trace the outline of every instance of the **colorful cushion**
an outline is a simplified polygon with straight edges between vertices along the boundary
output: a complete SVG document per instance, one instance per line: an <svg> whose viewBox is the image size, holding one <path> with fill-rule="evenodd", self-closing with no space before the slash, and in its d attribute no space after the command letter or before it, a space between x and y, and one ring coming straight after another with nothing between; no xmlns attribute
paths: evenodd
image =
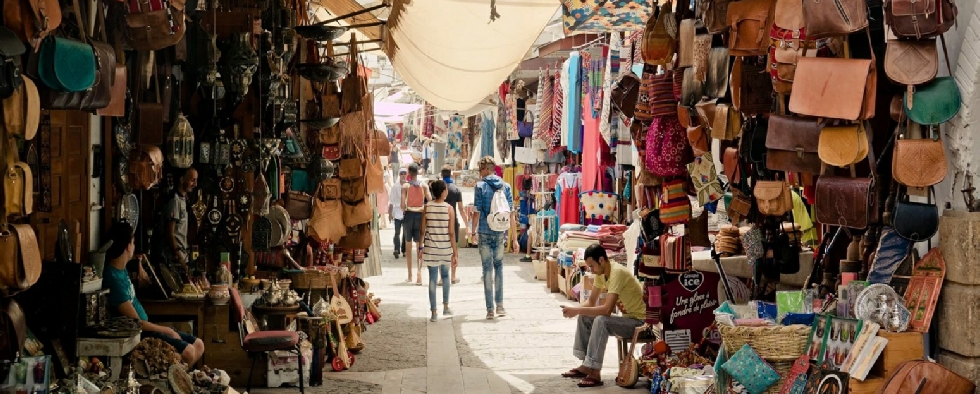
<svg viewBox="0 0 980 394"><path fill-rule="evenodd" d="M580 194L580 202L585 214L585 219L601 219L607 222L618 222L619 216L618 207L619 209L619 196L616 194L597 191L588 191Z"/></svg>
<svg viewBox="0 0 980 394"><path fill-rule="evenodd" d="M764 392L773 385L780 379L780 375L767 363L746 343L742 348L729 358L729 360L722 365L722 369L743 386L750 394L760 394Z"/></svg>

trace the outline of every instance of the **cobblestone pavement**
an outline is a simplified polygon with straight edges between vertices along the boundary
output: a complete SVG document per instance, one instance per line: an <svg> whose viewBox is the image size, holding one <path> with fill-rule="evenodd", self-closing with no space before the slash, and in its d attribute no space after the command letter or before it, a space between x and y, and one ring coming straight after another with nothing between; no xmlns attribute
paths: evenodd
<svg viewBox="0 0 980 394"><path fill-rule="evenodd" d="M366 346L349 372L324 372L324 386L307 389L309 393L509 393L623 392L614 383L617 367L616 340L611 339L605 355L604 388L578 389L575 380L561 378L559 374L581 363L570 354L576 320L562 318L559 305L572 303L562 295L547 293L543 282L535 279L532 264L519 262L520 254L505 254L504 270L504 303L508 316L486 321L480 256L476 248L461 248L457 275L462 282L451 287L450 306L454 313L451 319L440 315L439 322L430 323L427 287L406 283L407 272L405 258L394 259L392 252L393 231L390 225L381 231L383 255L381 276L367 278L372 292L382 299L382 319L363 334ZM253 389L254 394L264 394L287 389ZM471 196L464 192L464 201L473 201ZM436 300L442 301L440 289ZM422 280L427 284L427 273Z"/></svg>

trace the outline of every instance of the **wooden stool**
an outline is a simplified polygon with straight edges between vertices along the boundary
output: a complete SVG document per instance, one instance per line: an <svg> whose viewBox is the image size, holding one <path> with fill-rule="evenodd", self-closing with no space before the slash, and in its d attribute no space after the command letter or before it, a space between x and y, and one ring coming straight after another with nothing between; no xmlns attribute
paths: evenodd
<svg viewBox="0 0 980 394"><path fill-rule="evenodd" d="M122 357L126 355L134 349L140 341L141 336L138 334L128 338L78 338L77 343L77 358L86 357L101 356L108 357L109 361L112 381L118 380L120 376L122 363Z"/></svg>
<svg viewBox="0 0 980 394"><path fill-rule="evenodd" d="M653 327L648 331L637 338L637 344L643 344L654 343L661 340L662 336L662 326L658 325ZM618 342L618 354L620 365L629 351L629 347L632 337L625 338L617 335L616 337Z"/></svg>

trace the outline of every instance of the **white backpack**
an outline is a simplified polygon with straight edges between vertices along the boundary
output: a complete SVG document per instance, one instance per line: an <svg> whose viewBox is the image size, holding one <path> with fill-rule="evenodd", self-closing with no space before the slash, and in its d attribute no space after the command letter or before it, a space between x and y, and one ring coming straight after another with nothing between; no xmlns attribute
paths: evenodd
<svg viewBox="0 0 980 394"><path fill-rule="evenodd" d="M505 194L503 186L501 188L495 191L490 206L490 211L487 215L487 223L489 228L494 231L506 231L510 229L510 223L511 217L510 206L507 199L509 197Z"/></svg>

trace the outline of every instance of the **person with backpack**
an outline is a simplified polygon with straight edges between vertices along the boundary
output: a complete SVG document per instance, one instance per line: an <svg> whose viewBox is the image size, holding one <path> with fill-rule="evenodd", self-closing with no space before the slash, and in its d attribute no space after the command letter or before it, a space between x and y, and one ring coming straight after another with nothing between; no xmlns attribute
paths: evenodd
<svg viewBox="0 0 980 394"><path fill-rule="evenodd" d="M443 316L449 316L453 315L448 305L450 288L449 273L450 266L455 268L457 264L458 249L455 240L456 230L454 225L456 218L453 206L446 202L448 194L447 183L438 179L430 184L431 195L436 198L425 206L422 219L422 246L420 250L419 261L428 267L429 277L429 296L431 312L430 322L437 322L436 288L441 285L443 289Z"/></svg>
<svg viewBox="0 0 980 394"><path fill-rule="evenodd" d="M513 196L510 185L504 182L502 178L494 173L496 166L495 160L488 155L479 160L479 169L482 180L477 183L474 189L474 204L476 209L473 215L473 222L478 222L479 250L482 259L483 279L487 312L486 319L490 320L495 318L494 309L496 304L496 315L501 317L507 315L503 305L503 255L512 218L513 206Z"/></svg>
<svg viewBox="0 0 980 394"><path fill-rule="evenodd" d="M413 163L408 166L408 181L402 185L402 193L401 204L404 215L402 222L406 262L408 270L408 283L412 283L412 266L413 262L412 253L417 242L421 252L421 232L422 218L425 205L431 198L428 187L422 184L418 177L419 173L419 166ZM419 261L418 273L415 284L421 286L421 261Z"/></svg>

